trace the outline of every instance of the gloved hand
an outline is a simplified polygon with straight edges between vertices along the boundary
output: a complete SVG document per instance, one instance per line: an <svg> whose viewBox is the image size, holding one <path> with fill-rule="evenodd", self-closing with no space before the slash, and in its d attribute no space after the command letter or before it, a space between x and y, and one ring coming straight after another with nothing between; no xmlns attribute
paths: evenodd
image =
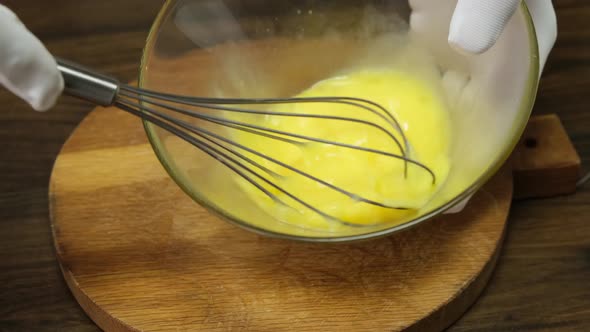
<svg viewBox="0 0 590 332"><path fill-rule="evenodd" d="M54 58L37 38L30 32L26 28L11 10L0 4L0 83L13 93L26 101L37 111L45 111L52 107L63 90L64 86L63 77L57 68L57 64Z"/></svg>
<svg viewBox="0 0 590 332"><path fill-rule="evenodd" d="M504 28L515 12L522 0L458 0L449 29L448 40L451 46L458 50L473 54L480 54L486 51L494 45ZM543 68L547 57L554 44L557 33L557 26L555 12L551 0L525 0L531 14L535 27L539 44L540 62L541 68Z"/></svg>
<svg viewBox="0 0 590 332"><path fill-rule="evenodd" d="M475 139L461 141L454 149L454 158L461 158L461 176L450 177L447 181L460 183L465 179L476 179L481 169L487 167L487 156L497 153L495 144L501 144L503 138L510 134L512 125L521 109L523 92L529 90L530 56L529 32L522 28L527 24L524 15L514 15L521 5L521 0L409 0L412 11L410 22L411 31L419 42L432 52L443 71L443 86L457 115L454 120L456 129L464 135ZM558 34L554 8L550 0L525 0L534 24L539 50L539 77ZM469 201L469 197L446 212L459 213ZM481 131L491 134L480 136Z"/></svg>

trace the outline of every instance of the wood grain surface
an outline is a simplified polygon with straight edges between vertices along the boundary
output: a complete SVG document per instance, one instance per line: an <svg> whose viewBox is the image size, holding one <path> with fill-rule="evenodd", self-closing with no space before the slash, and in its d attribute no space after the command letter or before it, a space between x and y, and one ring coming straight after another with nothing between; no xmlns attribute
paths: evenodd
<svg viewBox="0 0 590 332"><path fill-rule="evenodd" d="M514 199L539 198L545 198L575 193L582 174L581 165L581 160L559 118L555 113L546 115L536 116L531 118L512 157L512 163L514 178Z"/></svg>
<svg viewBox="0 0 590 332"><path fill-rule="evenodd" d="M98 331L97 327L89 320L71 295L60 273L51 242L47 193L51 167L63 143L82 118L92 109L91 105L65 98L58 105L59 112L34 113L22 102L0 89L0 189L0 251L4 254L0 262L0 331ZM470 311L451 327L449 331L590 331L590 188L586 187L573 196L517 202L512 209L505 246L490 284ZM2 3L14 9L54 54L84 63L129 81L136 76L139 59L148 29L163 1L146 0L105 1L73 0L6 0ZM590 4L583 0L555 0L560 30L557 44L542 80L534 113L558 113L586 166L590 161L590 90Z"/></svg>
<svg viewBox="0 0 590 332"><path fill-rule="evenodd" d="M441 331L457 319L475 300L486 284L494 268L503 237L512 196L512 180L509 166L477 194L461 214L444 216L404 232L381 239L352 244L313 244L271 239L253 234L219 219L195 203L169 178L153 152L139 120L114 108L99 108L86 117L66 143L55 164L50 183L50 213L58 259L69 287L83 308L98 325L108 331L311 331L334 330L361 331Z"/></svg>

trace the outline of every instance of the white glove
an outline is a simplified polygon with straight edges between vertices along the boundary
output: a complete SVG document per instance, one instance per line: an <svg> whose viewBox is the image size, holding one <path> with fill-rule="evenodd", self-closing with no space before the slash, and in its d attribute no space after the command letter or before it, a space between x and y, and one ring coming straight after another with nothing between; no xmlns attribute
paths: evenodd
<svg viewBox="0 0 590 332"><path fill-rule="evenodd" d="M0 84L4 86L10 91L27 102L37 111L45 111L52 107L63 90L64 86L63 78L57 67L57 62L39 40L30 32L26 28L11 10L0 4Z"/></svg>
<svg viewBox="0 0 590 332"><path fill-rule="evenodd" d="M520 4L521 0L458 0L452 19L449 30L448 43L456 50L474 54L480 54L489 50L496 42ZM539 61L541 72L544 67L548 56L555 43L557 35L557 25L555 12L551 0L525 0L535 26L539 48ZM457 213L463 210L469 200L468 198L451 209L446 213Z"/></svg>
<svg viewBox="0 0 590 332"><path fill-rule="evenodd" d="M458 0L450 26L448 40L451 46L458 50L473 54L480 54L491 48L495 43L520 4L521 0ZM549 52L553 48L557 33L557 26L555 12L551 0L525 0L534 22L539 44L540 63L542 69L544 66Z"/></svg>
<svg viewBox="0 0 590 332"><path fill-rule="evenodd" d="M495 144L507 144L503 141L509 134L521 108L523 91L529 89L530 57L530 46L526 19L523 14L514 15L520 8L521 0L409 0L412 10L410 21L411 31L419 42L432 52L443 70L443 85L455 112L454 124L462 134L473 139L463 140L454 147L453 156L459 160L463 154L460 175L446 179L458 188L463 187L465 179L476 179L480 169L487 167L487 156L497 153ZM534 24L539 50L539 76L557 37L557 24L554 9L550 0L525 0ZM465 200L446 212L456 213L461 211L469 199ZM436 198L442 203L455 195L449 193ZM482 132L490 133L486 135L477 134Z"/></svg>

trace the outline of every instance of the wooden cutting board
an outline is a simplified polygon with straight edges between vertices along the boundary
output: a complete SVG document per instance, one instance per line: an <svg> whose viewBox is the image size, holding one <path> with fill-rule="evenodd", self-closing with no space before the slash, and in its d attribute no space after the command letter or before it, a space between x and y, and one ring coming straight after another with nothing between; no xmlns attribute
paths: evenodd
<svg viewBox="0 0 590 332"><path fill-rule="evenodd" d="M488 281L498 257L513 195L513 173L517 184L517 197L533 197L574 192L581 162L555 115L532 120L521 145L516 149L514 172L508 164L478 193L461 214L443 216L387 238L352 244L311 244L265 238L235 227L211 215L185 195L168 176L152 151L139 120L117 110L98 108L85 119L66 143L55 164L50 185L51 218L56 251L66 281L81 306L102 329L111 331L441 331L458 318L476 299ZM546 186L534 186L541 177Z"/></svg>

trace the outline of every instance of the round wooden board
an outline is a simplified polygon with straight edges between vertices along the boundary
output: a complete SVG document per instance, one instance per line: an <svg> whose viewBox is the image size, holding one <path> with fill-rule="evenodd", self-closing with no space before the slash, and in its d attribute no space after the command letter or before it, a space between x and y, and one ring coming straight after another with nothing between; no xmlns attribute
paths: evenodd
<svg viewBox="0 0 590 332"><path fill-rule="evenodd" d="M65 279L77 300L92 319L103 329L111 331L441 331L457 319L477 298L491 275L501 244L512 196L512 173L506 169L501 172L480 191L461 214L441 217L399 234L376 240L351 244L312 244L265 238L235 227L211 215L185 195L168 176L157 160L146 138L140 120L117 110L98 108L86 118L65 145L55 164L50 185L51 216L55 245Z"/></svg>

